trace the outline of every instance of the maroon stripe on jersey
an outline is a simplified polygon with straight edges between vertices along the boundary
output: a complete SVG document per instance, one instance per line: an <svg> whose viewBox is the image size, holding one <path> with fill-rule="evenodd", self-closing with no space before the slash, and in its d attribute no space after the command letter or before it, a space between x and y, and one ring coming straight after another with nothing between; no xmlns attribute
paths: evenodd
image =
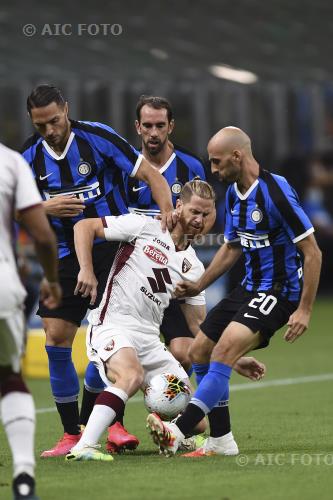
<svg viewBox="0 0 333 500"><path fill-rule="evenodd" d="M102 223L104 228L105 228L109 227L107 225L107 223L104 215L102 218L101 216Z"/></svg>
<svg viewBox="0 0 333 500"><path fill-rule="evenodd" d="M114 278L122 269L130 257L135 248L135 244L125 243L120 248L115 258L114 264L111 270L112 274L108 284L107 291L107 295L106 300L101 312L99 320L101 322L98 324L102 324L105 318L106 313L108 305L110 300Z"/></svg>

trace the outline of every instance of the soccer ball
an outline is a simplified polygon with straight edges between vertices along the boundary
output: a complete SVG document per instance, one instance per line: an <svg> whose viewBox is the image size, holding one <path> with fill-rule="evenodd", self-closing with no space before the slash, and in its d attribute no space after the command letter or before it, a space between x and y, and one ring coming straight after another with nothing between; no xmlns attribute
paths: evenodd
<svg viewBox="0 0 333 500"><path fill-rule="evenodd" d="M153 377L150 382L144 393L144 402L148 411L157 413L163 420L171 420L184 410L191 397L191 390L186 384L175 375L167 373L163 373Z"/></svg>

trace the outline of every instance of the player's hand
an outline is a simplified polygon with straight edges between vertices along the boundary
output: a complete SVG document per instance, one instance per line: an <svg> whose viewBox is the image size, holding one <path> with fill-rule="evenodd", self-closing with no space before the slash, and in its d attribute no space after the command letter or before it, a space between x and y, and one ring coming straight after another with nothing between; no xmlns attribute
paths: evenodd
<svg viewBox="0 0 333 500"><path fill-rule="evenodd" d="M241 375L255 381L261 380L265 376L266 370L266 366L253 357L245 357L243 356L237 361L233 367L234 370Z"/></svg>
<svg viewBox="0 0 333 500"><path fill-rule="evenodd" d="M177 223L178 219L178 216L176 210L169 210L171 211L164 212L156 216L157 219L161 220L161 227L163 232L165 232L167 228L170 232L174 228Z"/></svg>
<svg viewBox="0 0 333 500"><path fill-rule="evenodd" d="M45 278L43 278L40 288L40 299L44 306L50 309L54 309L60 305L62 296L62 292L59 282L50 282Z"/></svg>
<svg viewBox="0 0 333 500"><path fill-rule="evenodd" d="M82 214L85 207L84 202L76 197L75 195L65 195L63 196L57 196L43 202L44 207L47 215L51 216L60 217L73 217Z"/></svg>
<svg viewBox="0 0 333 500"><path fill-rule="evenodd" d="M287 324L288 328L284 336L284 338L287 342L292 343L305 332L308 327L310 319L311 313L303 309L298 308L290 317Z"/></svg>
<svg viewBox="0 0 333 500"><path fill-rule="evenodd" d="M89 296L91 297L90 304L91 306L95 303L97 295L97 288L98 282L95 275L92 271L85 269L81 269L78 275L76 289L75 287L74 295L81 294L84 299Z"/></svg>
<svg viewBox="0 0 333 500"><path fill-rule="evenodd" d="M201 291L199 282L186 281L182 281L178 283L177 284L173 292L173 294L176 298L189 297L198 295Z"/></svg>

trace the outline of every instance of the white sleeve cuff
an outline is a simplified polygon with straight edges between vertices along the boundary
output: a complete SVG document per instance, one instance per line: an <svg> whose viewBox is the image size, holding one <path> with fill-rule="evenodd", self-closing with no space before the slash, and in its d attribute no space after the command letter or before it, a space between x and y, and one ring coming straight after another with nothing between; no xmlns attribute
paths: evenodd
<svg viewBox="0 0 333 500"><path fill-rule="evenodd" d="M295 244L314 232L314 228L312 227L309 229L304 233L298 236L291 241Z"/></svg>
<svg viewBox="0 0 333 500"><path fill-rule="evenodd" d="M130 175L130 177L134 177L136 174L140 166L143 159L144 158L142 154L139 154L139 155L136 162Z"/></svg>

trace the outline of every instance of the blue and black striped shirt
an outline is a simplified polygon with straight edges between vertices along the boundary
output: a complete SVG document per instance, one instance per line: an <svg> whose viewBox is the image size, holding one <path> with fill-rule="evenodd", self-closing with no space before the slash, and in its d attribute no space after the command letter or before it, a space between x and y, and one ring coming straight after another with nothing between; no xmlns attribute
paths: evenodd
<svg viewBox="0 0 333 500"><path fill-rule="evenodd" d="M291 301L299 301L302 288L302 262L295 244L315 231L312 224L300 205L297 194L284 177L261 170L258 178L244 195L239 192L236 183L229 187L226 194L225 225L225 242L240 241L245 258L245 276L241 285L248 291L271 290L280 294Z"/></svg>
<svg viewBox="0 0 333 500"><path fill-rule="evenodd" d="M141 163L142 155L117 134L112 128L100 123L71 120L71 133L64 151L59 157L38 133L33 136L23 145L22 154L32 168L38 188L44 200L60 195L73 194L85 203L83 214L75 217L50 217L51 224L56 233L58 240L58 254L60 258L75 252L74 243L73 226L79 219L123 214L128 212L123 172L129 177L134 176Z"/></svg>
<svg viewBox="0 0 333 500"><path fill-rule="evenodd" d="M201 160L193 154L178 146L174 146L174 151L166 163L159 170L169 184L172 196L173 205L175 206L183 185L197 176L206 181L206 176L204 166ZM131 212L153 216L157 215L160 211L158 206L152 196L150 188L147 184L137 179L130 178L125 175L125 181L129 202L129 211Z"/></svg>

